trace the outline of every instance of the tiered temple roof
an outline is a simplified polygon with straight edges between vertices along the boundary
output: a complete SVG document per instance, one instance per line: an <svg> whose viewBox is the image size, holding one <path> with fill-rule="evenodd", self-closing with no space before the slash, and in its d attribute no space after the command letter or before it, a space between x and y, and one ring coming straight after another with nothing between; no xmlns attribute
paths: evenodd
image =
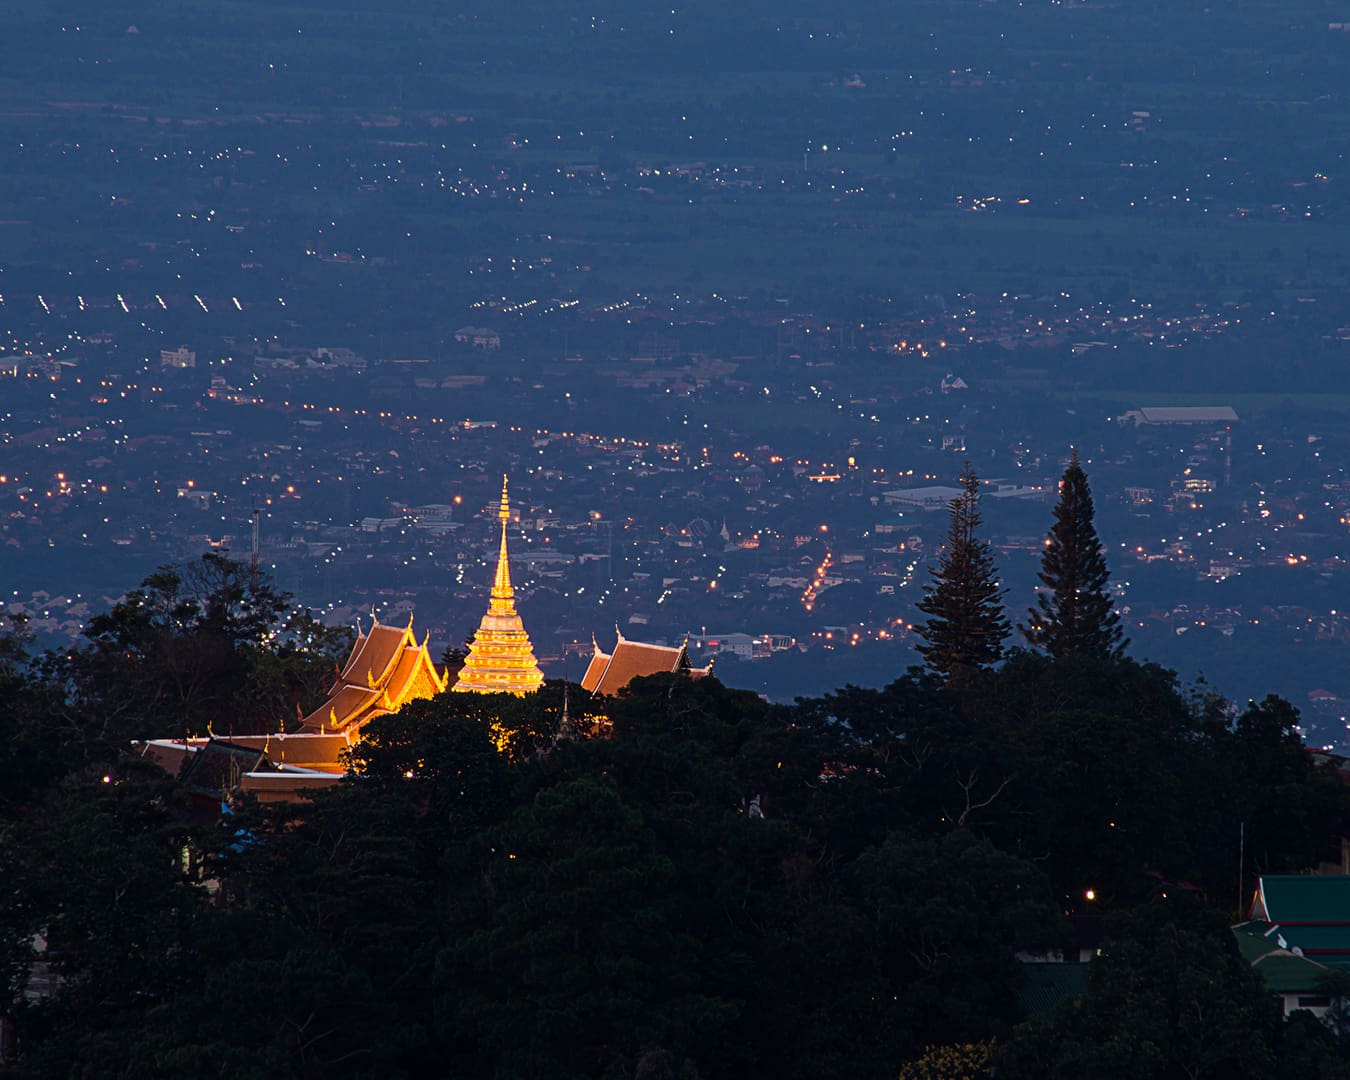
<svg viewBox="0 0 1350 1080"><path fill-rule="evenodd" d="M529 637L515 608L507 545L507 526L510 520L507 480L505 476L498 515L501 523L499 557L488 609L481 621L453 690L459 692L508 693L522 695L537 690L543 681L543 674L537 663Z"/></svg>
<svg viewBox="0 0 1350 1080"><path fill-rule="evenodd" d="M321 734L359 728L373 717L396 711L409 701L433 696L446 688L448 676L438 672L429 655L426 639L419 645L412 631L411 616L406 629L382 625L375 618L368 633L360 632L350 657L329 692L328 700L303 719L301 732Z"/></svg>
<svg viewBox="0 0 1350 1080"><path fill-rule="evenodd" d="M344 772L340 755L360 738L361 729L373 718L396 711L411 700L431 697L447 688L448 676L436 670L424 639L420 645L413 634L411 617L406 628L381 625L374 617L369 632L360 631L349 659L329 691L327 701L303 720L299 732L229 737L223 740L213 736L173 740L153 740L138 745L141 755L180 777L189 791L204 798L235 790L255 793L261 801L293 801L301 790L332 786Z"/></svg>
<svg viewBox="0 0 1350 1080"><path fill-rule="evenodd" d="M613 695L626 686L634 678L661 673L683 671L696 678L710 674L712 665L702 668L694 668L687 652L687 640L678 647L656 645L627 640L616 625L617 642L612 653L604 653L593 639L594 652L581 683L582 687L595 695Z"/></svg>

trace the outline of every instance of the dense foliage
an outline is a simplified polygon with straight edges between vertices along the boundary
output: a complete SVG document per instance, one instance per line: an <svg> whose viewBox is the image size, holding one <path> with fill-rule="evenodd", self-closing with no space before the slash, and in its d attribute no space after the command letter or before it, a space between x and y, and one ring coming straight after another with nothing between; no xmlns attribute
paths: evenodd
<svg viewBox="0 0 1350 1080"><path fill-rule="evenodd" d="M1038 592L1036 608L1029 609L1027 623L1021 628L1029 644L1057 657L1072 656L1107 657L1120 655L1125 643L1119 615L1115 610L1109 587L1109 574L1094 523L1094 507L1088 482L1075 449L1061 481L1059 497L1054 510L1054 523L1046 542L1039 579L1044 589Z"/></svg>
<svg viewBox="0 0 1350 1080"><path fill-rule="evenodd" d="M937 566L932 569L933 580L925 586L925 595L916 606L929 618L917 628L923 641L917 648L931 671L959 685L970 681L976 673L1000 661L1009 629L989 541L977 535L982 521L980 511L980 481L968 461L959 477L960 493L950 503L948 536Z"/></svg>
<svg viewBox="0 0 1350 1080"><path fill-rule="evenodd" d="M1002 1075L1273 1076L1287 1065L1333 1076L1347 1061L1336 1034L1318 1023L1283 1023L1223 928L1233 904L1235 835L1245 821L1251 873L1303 869L1344 826L1347 798L1336 775L1304 752L1289 705L1274 699L1241 710L1180 690L1170 672L1124 659L1053 658L1024 652L954 688L916 670L880 692L853 688L785 708L708 680L653 676L610 704L604 735L555 740L563 703L558 683L525 700L448 693L374 722L352 756L350 779L298 806L194 807L171 778L127 754L68 754L70 703L112 694L121 675L95 666L56 669L29 659L21 633L3 636L0 743L7 783L0 806L0 974L21 1076L144 1076L831 1077L977 1076L992 1058ZM1053 948L1105 912L1113 917L1083 1005L1051 1019L1027 1020L1017 951Z"/></svg>

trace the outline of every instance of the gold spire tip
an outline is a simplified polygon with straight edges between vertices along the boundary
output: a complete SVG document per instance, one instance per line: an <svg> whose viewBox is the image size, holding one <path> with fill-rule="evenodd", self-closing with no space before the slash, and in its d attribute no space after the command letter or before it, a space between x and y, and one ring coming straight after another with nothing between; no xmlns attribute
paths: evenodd
<svg viewBox="0 0 1350 1080"><path fill-rule="evenodd" d="M510 521L510 511L508 497L508 478L504 473L502 492L499 513L500 520L505 523Z"/></svg>

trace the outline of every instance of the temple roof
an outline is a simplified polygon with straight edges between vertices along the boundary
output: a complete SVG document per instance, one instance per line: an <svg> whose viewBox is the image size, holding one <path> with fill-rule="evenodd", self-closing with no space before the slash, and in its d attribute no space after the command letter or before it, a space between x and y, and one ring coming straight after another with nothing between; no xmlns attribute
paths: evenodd
<svg viewBox="0 0 1350 1080"><path fill-rule="evenodd" d="M581 686L592 693L603 677L605 670L612 656L599 650L598 644L593 644L594 651L586 670L581 679Z"/></svg>
<svg viewBox="0 0 1350 1080"><path fill-rule="evenodd" d="M453 690L461 692L510 693L520 695L537 690L543 681L543 674L537 663L530 640L514 604L514 590L511 583L507 539L507 526L511 518L505 475L498 515L501 525L498 560L488 608L470 645L468 653Z"/></svg>
<svg viewBox="0 0 1350 1080"><path fill-rule="evenodd" d="M240 783L240 790L254 795L260 803L295 802L301 792L332 787L341 781L339 776L299 769L287 769L280 771L253 772L244 774Z"/></svg>
<svg viewBox="0 0 1350 1080"><path fill-rule="evenodd" d="M1309 924L1338 925L1350 928L1350 875L1262 875L1258 880L1258 886L1251 909L1251 919L1284 924Z"/></svg>
<svg viewBox="0 0 1350 1080"><path fill-rule="evenodd" d="M201 753L209 748L215 756L224 750L253 758L248 771L264 769L298 769L340 776L345 772L340 755L360 739L353 728L335 733L318 734L300 733L233 736L227 739L205 736L173 740L155 740L133 743L140 755L181 778L204 767L198 763Z"/></svg>
<svg viewBox="0 0 1350 1080"><path fill-rule="evenodd" d="M411 623L407 629L379 624L373 615L373 623L369 633L358 633L358 639L351 655L339 678L340 683L373 686L383 682L393 664L407 645L416 643L411 636Z"/></svg>
<svg viewBox="0 0 1350 1080"><path fill-rule="evenodd" d="M186 762L179 777L184 789L193 794L213 797L236 788L242 775L258 768L267 759L258 749L237 744L230 741L211 738Z"/></svg>
<svg viewBox="0 0 1350 1080"><path fill-rule="evenodd" d="M616 627L617 642L612 653L605 653L595 643L593 655L581 683L582 687L594 694L612 695L627 686L632 679L653 674L685 671L695 678L709 674L712 667L694 668L688 656L687 643L674 647L631 641L623 637L622 632Z"/></svg>
<svg viewBox="0 0 1350 1080"><path fill-rule="evenodd" d="M176 777L180 775L191 757L195 755L197 748L184 740L150 740L143 742L133 742L140 756L158 765L167 772Z"/></svg>
<svg viewBox="0 0 1350 1080"><path fill-rule="evenodd" d="M438 672L430 657L425 640L419 645L412 631L412 621L404 628L382 625L374 616L369 632L360 632L349 659L334 683L325 702L303 719L301 731L309 733L324 733L359 727L375 716L396 711L409 701L429 697L445 689L449 678Z"/></svg>
<svg viewBox="0 0 1350 1080"><path fill-rule="evenodd" d="M176 774L187 791L197 798L215 802L238 792L251 792L263 802L295 801L303 791L333 786L341 781L345 769L341 754L359 739L353 729L335 734L279 734L236 736L224 741L213 737L192 737L185 740L155 740L133 744L141 756Z"/></svg>
<svg viewBox="0 0 1350 1080"><path fill-rule="evenodd" d="M381 625L374 616L368 632L360 629L351 654L330 689L327 699L302 721L300 732L241 736L156 740L135 744L141 755L180 777L185 787L197 797L223 797L233 791L253 792L263 801L289 801L299 797L301 791L336 784L346 770L342 754L361 737L361 730L370 719L396 711L410 701L431 697L447 688L448 676L438 672L430 657L425 639L419 644L413 634L411 617L406 628Z"/></svg>

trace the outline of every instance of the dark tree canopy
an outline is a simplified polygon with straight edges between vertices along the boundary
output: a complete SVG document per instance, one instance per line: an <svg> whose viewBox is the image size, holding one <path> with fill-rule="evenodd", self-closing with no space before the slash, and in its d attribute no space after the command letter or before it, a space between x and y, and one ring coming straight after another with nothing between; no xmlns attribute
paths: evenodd
<svg viewBox="0 0 1350 1080"><path fill-rule="evenodd" d="M1065 1080L1088 1076L1124 1080L1140 1078L1225 1078L1258 1080L1276 1075L1280 1008L1255 971L1243 960L1224 921L1184 890L1166 888L1135 913L1112 920L1099 959L1090 966L1087 996L1075 1008L1064 1007L1050 1023L1028 1025L999 1060L997 1075L1018 1080Z"/></svg>
<svg viewBox="0 0 1350 1080"><path fill-rule="evenodd" d="M84 721L107 731L111 742L132 737L200 735L210 730L221 736L277 730L295 721L297 708L304 710L320 702L335 667L350 648L351 631L326 627L307 613L290 611L292 596L276 589L265 577L254 587L248 565L218 552L208 552L192 563L161 566L108 612L93 617L84 633L89 642L63 660L64 673L75 688L72 704Z"/></svg>
<svg viewBox="0 0 1350 1080"><path fill-rule="evenodd" d="M79 736L82 711L131 687L104 646L204 634L211 604L192 603L174 615L175 573L149 584L101 627L88 667L32 661L21 625L0 631L0 1004L19 1055L3 1076L531 1077L537 1080L731 1080L753 1074L804 1080L970 1074L993 1052L1000 1076L1339 1077L1350 1073L1347 1040L1307 1016L1286 1022L1225 928L1235 890L1233 841L1245 829L1248 874L1307 870L1350 819L1350 789L1298 741L1296 710L1273 697L1240 711L1209 695L1184 693L1171 672L1124 657L1067 656L1017 650L1002 664L957 669L966 689L917 669L880 691L849 687L821 699L780 706L711 678L651 675L601 705L569 686L573 737L558 739L565 689L554 681L527 698L444 693L371 721L349 754L347 779L298 804L204 803L114 738L118 725ZM1066 918L1111 928L1080 1005L1048 1022L1028 1020L1019 954L1063 947ZM325 666L322 638L288 633L279 609L252 626L215 617L212 640L232 639L249 673L261 662ZM129 699L121 725L161 723L162 699ZM165 658L149 648L136 654L150 671ZM268 708L249 675L250 709Z"/></svg>
<svg viewBox="0 0 1350 1080"><path fill-rule="evenodd" d="M974 673L999 662L1010 626L1003 610L1002 596L989 543L977 535L982 521L979 509L979 479L967 461L960 478L961 493L951 503L948 537L937 568L932 571L933 581L925 586L925 595L917 605L929 618L917 629L924 642L917 647L929 669L954 685L968 684Z"/></svg>
<svg viewBox="0 0 1350 1080"><path fill-rule="evenodd" d="M1045 589L1038 591L1036 608L1029 609L1027 622L1021 629L1029 644L1057 657L1082 656L1104 658L1119 656L1126 643L1108 588L1109 574L1094 523L1094 507L1087 479L1075 449L1061 482L1059 498L1054 510L1055 521L1042 556L1042 567L1038 577Z"/></svg>

